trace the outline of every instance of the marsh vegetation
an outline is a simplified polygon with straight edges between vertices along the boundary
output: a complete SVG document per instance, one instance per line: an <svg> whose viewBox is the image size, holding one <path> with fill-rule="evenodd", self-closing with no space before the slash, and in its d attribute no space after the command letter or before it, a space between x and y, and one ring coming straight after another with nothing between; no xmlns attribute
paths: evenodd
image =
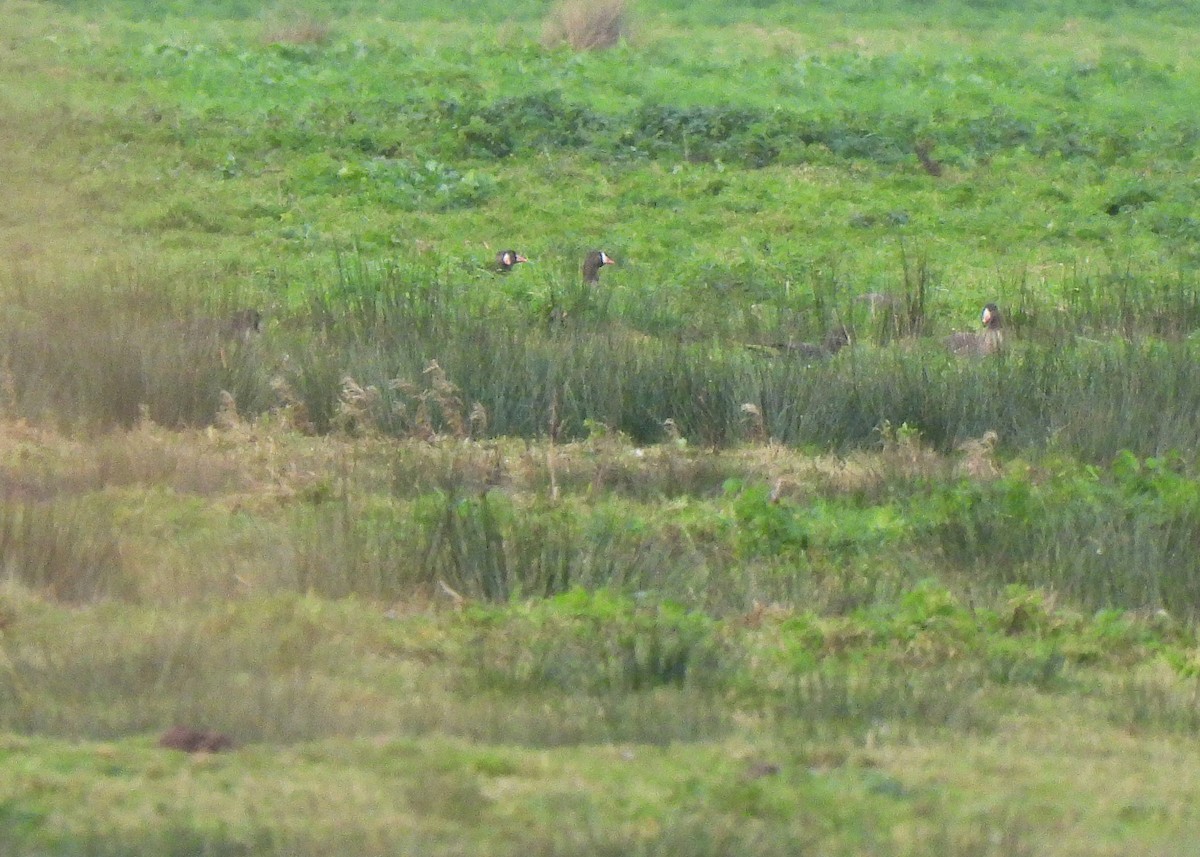
<svg viewBox="0 0 1200 857"><path fill-rule="evenodd" d="M1200 577L1198 191L1200 72L1192 3L1160 2L1125 11L1100 2L795 5L646 2L586 5L478 0L441 11L419 4L108 3L104 12L66 2L5 4L0 64L5 211L0 214L0 830L2 854L924 854L959 855L1181 853L1196 840ZM1004 348L946 348L955 331L980 331L979 308L993 303L1004 316ZM579 263L599 247L617 261L593 281Z"/></svg>

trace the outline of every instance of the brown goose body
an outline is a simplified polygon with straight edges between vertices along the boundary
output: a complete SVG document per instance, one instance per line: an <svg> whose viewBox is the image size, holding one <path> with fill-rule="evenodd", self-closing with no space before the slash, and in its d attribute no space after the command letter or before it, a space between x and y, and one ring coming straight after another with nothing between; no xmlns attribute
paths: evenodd
<svg viewBox="0 0 1200 857"><path fill-rule="evenodd" d="M774 355L787 353L796 354L807 360L824 360L832 357L845 347L850 344L850 337L849 332L843 325L828 332L821 343L801 342L795 342L777 343L765 346L757 345L747 346L758 351Z"/></svg>
<svg viewBox="0 0 1200 857"><path fill-rule="evenodd" d="M990 303L983 308L981 315L982 330L977 332L955 332L944 341L951 352L959 356L972 357L980 357L995 354L1001 350L1003 343L1002 318L996 304Z"/></svg>
<svg viewBox="0 0 1200 857"><path fill-rule="evenodd" d="M226 319L221 332L223 337L232 340L249 341L252 337L261 332L263 317L261 311L251 308L236 311Z"/></svg>
<svg viewBox="0 0 1200 857"><path fill-rule="evenodd" d="M174 726L161 735L158 742L159 747L191 753L214 753L234 749L234 743L231 738L223 734L209 730L202 730L181 726Z"/></svg>
<svg viewBox="0 0 1200 857"><path fill-rule="evenodd" d="M611 257L604 250L594 250L589 252L585 258L582 269L584 283L594 284L599 282L599 272L604 266L609 265L616 264L616 260Z"/></svg>
<svg viewBox="0 0 1200 857"><path fill-rule="evenodd" d="M202 315L179 321L174 328L176 333L190 340L215 342L221 344L250 342L262 332L264 317L261 311L255 308L243 308L218 316Z"/></svg>
<svg viewBox="0 0 1200 857"><path fill-rule="evenodd" d="M845 327L839 327L830 331L826 335L820 344L801 342L789 347L791 350L811 359L825 359L833 356L850 343L849 334Z"/></svg>
<svg viewBox="0 0 1200 857"><path fill-rule="evenodd" d="M514 250L509 249L498 252L495 259L495 268L498 273L508 274L516 264L528 262L528 259Z"/></svg>

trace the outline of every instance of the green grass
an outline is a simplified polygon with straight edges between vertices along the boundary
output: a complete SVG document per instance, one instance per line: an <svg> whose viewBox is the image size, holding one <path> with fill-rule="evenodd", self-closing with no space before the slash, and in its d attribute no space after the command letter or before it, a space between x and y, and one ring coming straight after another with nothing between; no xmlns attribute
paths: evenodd
<svg viewBox="0 0 1200 857"><path fill-rule="evenodd" d="M985 449L948 459L923 446L910 430L885 431L881 451L844 458L810 456L776 447L709 453L678 444L637 452L621 439L602 435L585 445L414 443L306 437L266 424L187 434L151 426L86 442L16 426L6 430L6 481L40 486L40 498L5 504L6 513L100 506L107 511L111 584L79 595L37 575L27 558L38 542L19 533L2 545L8 579L0 599L0 724L13 773L0 797L10 853L159 852L170 841L186 852L318 853L340 835L380 853L408 844L445 854L471 843L489 853L630 848L656 853L761 845L774 854L804 840L833 853L978 853L997 837L1009 854L1052 837L1064 844L1055 853L1121 853L1128 837L1169 850L1195 834L1190 795L1180 782L1150 798L1131 784L1157 776L1165 752L1185 759L1197 728L1193 699L1197 640L1187 601L1165 604L1136 589L1063 582L1053 527L1060 521L1085 541L1106 536L1102 520L1090 536L1073 516L1076 503L1108 503L1134 533L1189 519L1193 483L1154 462L1119 461L1111 479L1060 460L1050 476L964 477L997 466ZM234 738L232 754L187 761L151 743L171 723L198 723ZM1061 512L1025 516L1045 537L994 532L978 493L1008 497L995 511L1016 527L1015 505L1052 493ZM95 543L99 528L56 528L53 542L77 552ZM1124 786L1101 793L1077 771L1100 763ZM1121 746L1097 760L1078 734ZM60 561L57 580L91 582ZM1099 821L1115 811L1127 819L1117 829ZM1032 797L1043 788L1074 808ZM1035 769L1027 747L1047 747Z"/></svg>
<svg viewBox="0 0 1200 857"><path fill-rule="evenodd" d="M418 4L120 3L11 3L0 10L0 169L7 178L0 231L0 851L6 855L603 854L1096 855L1185 853L1196 840L1198 626L1193 561L1200 519L1196 144L1194 3L1059 3L635 4L629 37L610 50L577 53L539 43L547 4L474 2L442 11ZM954 360L939 339L975 324L983 302L997 301L1008 323L1006 353L992 360ZM156 745L173 724L225 733L235 750L189 756ZM827 360L786 348L844 326L852 344ZM581 283L579 264L593 247L618 258L594 287ZM512 246L532 260L504 277L490 271L495 252ZM262 335L243 336L234 320L247 307L263 311ZM869 291L896 297L894 312L858 300Z"/></svg>

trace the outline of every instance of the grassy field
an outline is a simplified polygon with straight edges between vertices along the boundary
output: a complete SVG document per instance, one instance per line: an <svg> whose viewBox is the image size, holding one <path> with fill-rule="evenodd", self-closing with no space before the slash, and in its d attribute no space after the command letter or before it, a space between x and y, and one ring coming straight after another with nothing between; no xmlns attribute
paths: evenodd
<svg viewBox="0 0 1200 857"><path fill-rule="evenodd" d="M553 41L548 2L390 3L41 3L0 1L0 624L0 853L7 855L647 854L1102 855L1188 853L1200 833L1200 573L1200 292L1199 33L1194 2L723 4L647 0L630 7L623 38L608 50L578 51ZM954 357L942 343L994 300L1006 319L1004 350L981 359ZM189 755L157 744L172 725L220 732L233 749ZM595 285L582 282L579 263L595 247L617 258ZM851 344L833 354L796 346L845 329ZM531 260L501 276L493 257L511 246ZM261 333L240 327L246 309L262 313Z"/></svg>

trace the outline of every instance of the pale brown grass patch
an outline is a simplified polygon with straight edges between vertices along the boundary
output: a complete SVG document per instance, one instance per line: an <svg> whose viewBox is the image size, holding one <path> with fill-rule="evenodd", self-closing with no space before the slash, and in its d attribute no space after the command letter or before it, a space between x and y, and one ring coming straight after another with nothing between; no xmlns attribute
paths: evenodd
<svg viewBox="0 0 1200 857"><path fill-rule="evenodd" d="M317 19L309 14L295 10L277 10L267 16L260 39L265 45L320 45L329 41L332 35L332 28L328 23Z"/></svg>
<svg viewBox="0 0 1200 857"><path fill-rule="evenodd" d="M629 35L629 15L625 0L562 0L551 9L543 25L543 45L554 46L565 43L577 51L605 49L613 47Z"/></svg>

